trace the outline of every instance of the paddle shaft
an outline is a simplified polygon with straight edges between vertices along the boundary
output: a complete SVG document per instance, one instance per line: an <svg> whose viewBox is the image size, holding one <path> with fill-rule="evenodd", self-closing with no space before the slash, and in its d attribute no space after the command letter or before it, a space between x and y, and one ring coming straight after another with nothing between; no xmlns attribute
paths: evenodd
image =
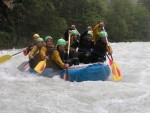
<svg viewBox="0 0 150 113"><path fill-rule="evenodd" d="M108 38L106 36L106 42L109 47L109 45ZM113 57L111 53L110 57L111 56L112 61L113 61ZM102 30L106 32L104 27L102 27L104 29ZM110 59L108 56L108 55L106 56Z"/></svg>
<svg viewBox="0 0 150 113"><path fill-rule="evenodd" d="M67 56L68 54L67 59L67 64L69 59L70 46L70 32L69 34L69 38L68 43L68 47Z"/></svg>
<svg viewBox="0 0 150 113"><path fill-rule="evenodd" d="M76 32L77 31L79 35L80 37L80 35L79 31L75 28Z"/></svg>
<svg viewBox="0 0 150 113"><path fill-rule="evenodd" d="M109 60L111 60L109 56L108 55L107 53L106 55Z"/></svg>
<svg viewBox="0 0 150 113"><path fill-rule="evenodd" d="M12 55L10 56L14 56L22 52L22 51L19 52Z"/></svg>
<svg viewBox="0 0 150 113"><path fill-rule="evenodd" d="M70 45L70 36L71 34L69 32L69 36L68 40L69 38L68 43L68 48L67 55L68 53L67 60L67 64L69 60ZM66 80L68 80L68 69L65 69L66 73L64 73L63 79Z"/></svg>
<svg viewBox="0 0 150 113"><path fill-rule="evenodd" d="M1 57L0 58L0 63L3 63L11 59L11 57L16 55L22 52L23 51L16 53L12 55L5 55Z"/></svg>
<svg viewBox="0 0 150 113"><path fill-rule="evenodd" d="M109 56L111 56L111 60L107 54L106 54L109 60L109 63L111 61L113 63L109 65L113 65L110 67L112 67L112 71L113 79L116 81L118 81L122 79L121 73L119 68L115 62L113 60L112 54ZM109 43L107 38L106 36L106 40L108 47L109 45ZM104 32L105 30L105 28L103 27Z"/></svg>
<svg viewBox="0 0 150 113"><path fill-rule="evenodd" d="M43 73L42 72L46 67L46 63L47 59L43 60L45 61L41 61L35 66L34 70L39 73ZM48 57L50 57L51 53L53 52L54 48L52 48L49 53Z"/></svg>

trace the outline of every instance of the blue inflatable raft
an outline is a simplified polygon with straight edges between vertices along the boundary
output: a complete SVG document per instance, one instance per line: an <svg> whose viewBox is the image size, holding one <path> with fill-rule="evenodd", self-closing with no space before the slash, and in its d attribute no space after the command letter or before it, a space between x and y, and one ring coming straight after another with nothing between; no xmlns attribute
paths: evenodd
<svg viewBox="0 0 150 113"><path fill-rule="evenodd" d="M104 81L108 78L110 74L110 70L109 65L104 65L106 64L97 63L99 64L93 64L91 65L78 67L74 68L68 69L68 80L71 81L75 81L79 82L86 81L95 81L100 80ZM63 76L63 74L59 74L61 75L62 78Z"/></svg>
<svg viewBox="0 0 150 113"><path fill-rule="evenodd" d="M68 81L73 81L71 82L75 81L77 82L88 81L96 81L100 80L104 81L107 80L110 74L110 69L109 65L101 63L96 63L94 64L86 64L75 66L70 67L68 70ZM56 75L59 75L62 79L64 75L65 72L66 74L66 71L64 70L59 71L55 72L51 69L45 69L42 73L41 75L47 77L52 77ZM35 71L34 70L30 70L30 72L34 72L35 74Z"/></svg>

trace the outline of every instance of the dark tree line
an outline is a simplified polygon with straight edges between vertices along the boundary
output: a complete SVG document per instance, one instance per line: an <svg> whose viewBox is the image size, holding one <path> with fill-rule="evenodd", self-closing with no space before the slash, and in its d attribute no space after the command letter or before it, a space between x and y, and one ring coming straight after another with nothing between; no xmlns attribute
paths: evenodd
<svg viewBox="0 0 150 113"><path fill-rule="evenodd" d="M55 41L62 36L66 29L72 25L70 24L75 24L78 30L82 33L89 25L93 26L100 22L100 21L104 21L106 25L106 29L109 35L109 39L111 42L142 41L150 41L150 0L140 0L134 4L133 0L21 0L18 2L15 0L13 9L9 9L1 0L0 5L0 49L5 49L14 47L18 48L19 47L23 47L27 46L32 39L32 34L37 33L43 38L47 36L47 35L51 35Z"/></svg>

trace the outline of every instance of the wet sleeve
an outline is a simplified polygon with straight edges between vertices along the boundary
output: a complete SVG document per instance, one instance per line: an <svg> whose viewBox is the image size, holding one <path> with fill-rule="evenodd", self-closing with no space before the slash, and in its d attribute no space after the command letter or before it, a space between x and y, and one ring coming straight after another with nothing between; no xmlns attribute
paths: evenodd
<svg viewBox="0 0 150 113"><path fill-rule="evenodd" d="M95 46L97 39L98 41L98 37L100 29L99 24L98 24L93 28L93 32L94 44Z"/></svg>
<svg viewBox="0 0 150 113"><path fill-rule="evenodd" d="M27 51L27 55L32 49L31 50L32 46L33 45L30 45L26 48Z"/></svg>
<svg viewBox="0 0 150 113"><path fill-rule="evenodd" d="M45 60L46 52L47 52L47 48L46 47L42 47L40 51L40 53L42 60Z"/></svg>
<svg viewBox="0 0 150 113"><path fill-rule="evenodd" d="M37 51L37 47L35 45L30 52L29 55L29 59L31 59L34 55L35 57L35 55Z"/></svg>
<svg viewBox="0 0 150 113"><path fill-rule="evenodd" d="M54 50L51 55L51 60L56 61L54 62L58 65L63 69L65 64L63 63L61 58L60 57L59 52L56 50Z"/></svg>

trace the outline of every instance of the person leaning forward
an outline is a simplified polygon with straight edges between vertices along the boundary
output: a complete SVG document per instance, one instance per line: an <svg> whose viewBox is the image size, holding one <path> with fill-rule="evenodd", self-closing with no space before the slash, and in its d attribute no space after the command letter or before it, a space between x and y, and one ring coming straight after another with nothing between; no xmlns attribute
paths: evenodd
<svg viewBox="0 0 150 113"><path fill-rule="evenodd" d="M41 49L43 45L43 38L37 38L36 40L36 44L32 49L29 54L29 62L30 68L34 69L37 64L41 61L42 61L42 59L40 53Z"/></svg>
<svg viewBox="0 0 150 113"><path fill-rule="evenodd" d="M23 49L23 53L25 56L29 54L29 53L36 44L36 39L41 37L38 35L40 34L35 33L37 34L34 34L32 39L32 43L28 45L28 47Z"/></svg>
<svg viewBox="0 0 150 113"><path fill-rule="evenodd" d="M46 68L51 68L51 59L50 61L49 56L52 50L50 50L54 48L53 42L53 38L50 36L46 36L45 39L45 43L46 45L42 47L40 52L42 59L42 60L46 60L46 65L47 63Z"/></svg>
<svg viewBox="0 0 150 113"><path fill-rule="evenodd" d="M50 56L49 56L52 62L52 67L54 70L58 70L67 69L69 66L69 64L64 62L63 61L67 59L67 55L65 51L66 41L63 39L59 39L57 42L56 49L53 50Z"/></svg>

